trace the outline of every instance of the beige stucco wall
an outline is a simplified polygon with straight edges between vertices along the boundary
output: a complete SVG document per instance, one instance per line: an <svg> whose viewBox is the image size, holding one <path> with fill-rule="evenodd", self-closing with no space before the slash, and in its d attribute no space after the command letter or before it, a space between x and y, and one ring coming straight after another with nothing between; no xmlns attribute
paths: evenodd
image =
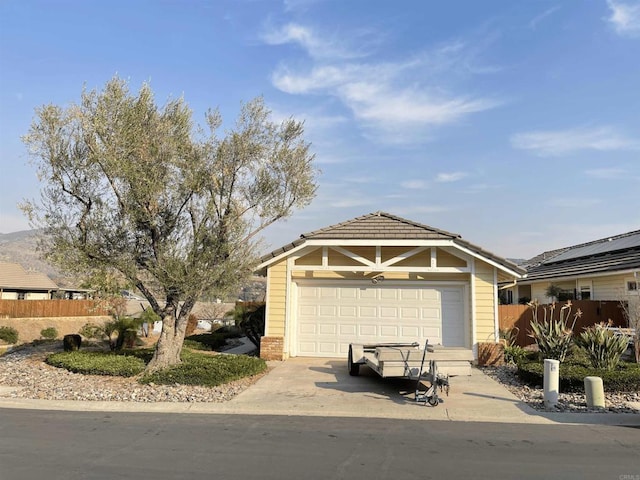
<svg viewBox="0 0 640 480"><path fill-rule="evenodd" d="M54 327L58 332L58 338L62 338L65 334L76 334L85 324L90 323L97 325L102 325L107 321L112 319L108 316L102 316L98 317L93 316L89 317L60 317L18 318L9 319L5 318L0 319L0 326L6 326L15 328L18 331L19 339L18 343L27 343L41 338L40 332L44 329Z"/></svg>
<svg viewBox="0 0 640 480"><path fill-rule="evenodd" d="M496 317L495 304L496 295L494 285L494 267L484 262L476 260L475 265L475 274L474 278L475 288L476 342L489 342L498 341L495 337L495 321Z"/></svg>

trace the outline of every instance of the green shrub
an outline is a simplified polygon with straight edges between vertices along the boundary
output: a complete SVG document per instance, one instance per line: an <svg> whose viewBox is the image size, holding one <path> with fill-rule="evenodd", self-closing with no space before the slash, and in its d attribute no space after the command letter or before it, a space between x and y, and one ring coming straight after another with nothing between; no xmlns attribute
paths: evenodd
<svg viewBox="0 0 640 480"><path fill-rule="evenodd" d="M58 336L58 332L56 328L54 327L49 327L42 330L41 330L40 334L43 339L49 340L53 340L57 338Z"/></svg>
<svg viewBox="0 0 640 480"><path fill-rule="evenodd" d="M549 307L543 308L544 318L541 322L538 319L538 302L535 300L529 303L533 313L533 319L531 322L531 332L529 336L534 339L542 358L553 359L563 362L573 346L573 340L572 336L574 327L577 320L583 313L578 309L574 316L572 325L569 327L568 322L571 312L571 303L570 301L560 308L558 319L554 319L554 315L556 307L555 301Z"/></svg>
<svg viewBox="0 0 640 480"><path fill-rule="evenodd" d="M559 387L561 392L584 392L584 378L588 376L596 376L602 378L605 391L610 392L636 392L640 390L640 364L622 362L615 368L611 370L597 369L587 364L572 361L570 362L560 363L559 376ZM517 374L523 381L532 386L543 386L544 362L523 360L518 363Z"/></svg>
<svg viewBox="0 0 640 480"><path fill-rule="evenodd" d="M199 334L186 337L184 345L190 348L201 350L207 350L212 351L217 350L226 345L226 340L229 338L234 338L232 333L226 332L220 329L212 333Z"/></svg>
<svg viewBox="0 0 640 480"><path fill-rule="evenodd" d="M629 342L625 336L616 336L612 331L607 329L607 323L601 323L589 327L576 338L576 344L586 352L590 360L591 366L595 368L610 370L614 369L619 362L621 356L626 350Z"/></svg>
<svg viewBox="0 0 640 480"><path fill-rule="evenodd" d="M87 323L79 330L79 334L87 339L96 340L101 340L105 335L104 328L100 326L96 325L92 323Z"/></svg>
<svg viewBox="0 0 640 480"><path fill-rule="evenodd" d="M516 364L525 359L529 355L529 351L517 345L506 345L504 348L504 359L506 363L511 364Z"/></svg>
<svg viewBox="0 0 640 480"><path fill-rule="evenodd" d="M140 319L129 317L122 317L105 323L104 328L105 335L108 337L111 350L116 351L120 351L126 346L130 348L135 345L137 338L137 330L142 323ZM114 333L117 337L114 339Z"/></svg>
<svg viewBox="0 0 640 480"><path fill-rule="evenodd" d="M184 351L182 357L182 363L154 373L145 375L140 379L140 383L149 383L171 385L175 384L208 386L212 387L264 372L267 364L262 359L240 355L206 355Z"/></svg>
<svg viewBox="0 0 640 480"><path fill-rule="evenodd" d="M46 359L46 363L59 368L63 368L75 373L101 375L130 377L141 373L145 367L145 362L141 359L135 356L129 355L121 355L113 353L84 351L73 351L50 354Z"/></svg>
<svg viewBox="0 0 640 480"><path fill-rule="evenodd" d="M9 344L14 344L18 342L19 335L17 330L15 328L6 326L2 326L0 329L0 339Z"/></svg>

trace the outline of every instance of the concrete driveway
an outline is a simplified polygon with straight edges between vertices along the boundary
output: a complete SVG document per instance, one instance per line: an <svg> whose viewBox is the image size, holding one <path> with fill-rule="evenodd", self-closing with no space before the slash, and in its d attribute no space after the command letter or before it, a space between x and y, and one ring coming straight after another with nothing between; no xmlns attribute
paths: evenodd
<svg viewBox="0 0 640 480"><path fill-rule="evenodd" d="M408 419L466 420L512 422L530 421L538 424L541 420L534 410L524 404L502 386L475 368L472 376L450 377L451 389L448 397L443 395L443 403L435 407L416 403L414 399L415 382L402 379L383 379L366 367L361 367L361 375L353 378L347 374L346 359L293 358L283 362L272 363L274 369L254 385L230 401L225 407L236 412L258 411L265 414L290 415L355 416Z"/></svg>

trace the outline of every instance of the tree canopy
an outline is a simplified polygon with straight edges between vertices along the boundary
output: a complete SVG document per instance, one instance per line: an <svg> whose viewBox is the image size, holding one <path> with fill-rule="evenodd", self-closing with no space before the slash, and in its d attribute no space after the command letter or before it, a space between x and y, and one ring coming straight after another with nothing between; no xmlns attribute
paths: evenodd
<svg viewBox="0 0 640 480"><path fill-rule="evenodd" d="M208 110L204 127L194 124L191 110L182 98L157 105L150 87L144 83L137 94L131 93L127 83L115 76L101 90L83 91L80 102L63 108L52 104L38 108L29 132L23 138L34 160L42 186L40 199L24 203L33 224L44 231L41 247L47 257L66 270L98 279L112 278L114 272L141 291L164 324L150 371L179 362L187 318L196 301L204 295L219 295L238 285L255 267L260 230L308 205L315 195L317 174L308 142L304 140L303 123L291 119L274 123L261 97L242 105L235 125L219 135L223 120L218 110Z"/></svg>

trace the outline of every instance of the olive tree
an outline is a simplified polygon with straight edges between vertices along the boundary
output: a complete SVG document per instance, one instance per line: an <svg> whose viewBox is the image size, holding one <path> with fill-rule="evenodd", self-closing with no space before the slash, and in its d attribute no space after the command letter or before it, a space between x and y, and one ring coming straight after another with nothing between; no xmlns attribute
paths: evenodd
<svg viewBox="0 0 640 480"><path fill-rule="evenodd" d="M301 122L289 119L276 124L260 97L242 105L236 123L219 136L223 120L217 110L208 110L204 127L193 124L191 110L181 97L158 106L147 83L136 93L130 92L128 83L114 76L101 90L83 91L79 103L63 107L48 104L37 109L35 119L23 139L29 150L42 184L40 199L27 201L23 206L34 226L42 229L41 249L49 259L70 272L99 279L117 274L126 282L138 288L164 323L149 372L180 362L187 319L196 301L202 296L221 295L244 280L256 264L259 231L309 204L315 194L317 174Z"/></svg>

